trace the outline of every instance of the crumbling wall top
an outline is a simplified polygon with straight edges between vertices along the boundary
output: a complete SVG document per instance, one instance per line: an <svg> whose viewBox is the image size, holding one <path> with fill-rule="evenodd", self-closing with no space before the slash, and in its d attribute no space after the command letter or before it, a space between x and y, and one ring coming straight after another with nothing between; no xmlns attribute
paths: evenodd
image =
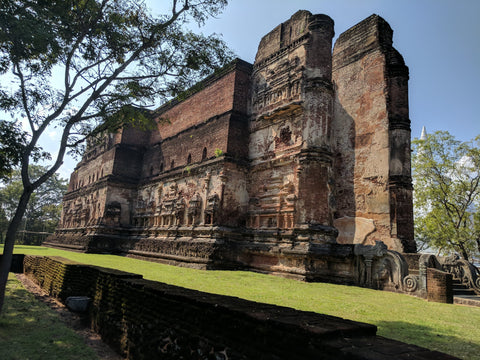
<svg viewBox="0 0 480 360"><path fill-rule="evenodd" d="M388 23L378 15L374 14L357 24L340 35L335 44L334 50L333 69L336 69L357 60L365 54L374 50L379 49L388 52L393 49L393 31ZM403 63L403 58L400 57L397 61Z"/></svg>
<svg viewBox="0 0 480 360"><path fill-rule="evenodd" d="M276 27L261 39L257 52L255 60L255 64L260 63L276 53L294 43L299 39L308 34L312 27L324 26L331 31L333 37L333 20L326 15L320 14L314 15L310 12L305 10L299 10L288 20Z"/></svg>

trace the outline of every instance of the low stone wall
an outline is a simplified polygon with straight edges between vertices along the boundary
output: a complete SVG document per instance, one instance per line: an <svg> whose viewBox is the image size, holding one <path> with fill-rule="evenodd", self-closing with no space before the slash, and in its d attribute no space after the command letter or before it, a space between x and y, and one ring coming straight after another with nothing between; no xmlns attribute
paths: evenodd
<svg viewBox="0 0 480 360"><path fill-rule="evenodd" d="M141 279L142 275L135 274L106 268L82 264L65 258L53 256L49 257L33 256L25 256L24 263L24 273L35 280L38 284L52 296L64 301L68 296L87 296L94 299L98 291L103 290L95 288L100 274L107 274L111 277L118 278Z"/></svg>
<svg viewBox="0 0 480 360"><path fill-rule="evenodd" d="M23 271L23 267L24 255L22 254L13 254L12 256L12 260L10 268L10 272L15 273L22 273ZM0 254L0 262L1 260L4 254Z"/></svg>
<svg viewBox="0 0 480 360"><path fill-rule="evenodd" d="M37 282L52 295L63 300L70 296L89 296L92 300L89 313L92 327L101 334L103 340L128 359L151 359L155 358L176 359L322 359L396 359L398 354L413 358L454 359L447 355L375 336L376 326L310 312L303 312L288 308L248 301L237 298L210 294L142 279L141 275L93 266L83 265L58 257L25 256L24 264L25 274Z"/></svg>
<svg viewBox="0 0 480 360"><path fill-rule="evenodd" d="M431 268L427 268L427 300L436 302L445 303L453 303L453 295L452 276L453 275L437 269Z"/></svg>

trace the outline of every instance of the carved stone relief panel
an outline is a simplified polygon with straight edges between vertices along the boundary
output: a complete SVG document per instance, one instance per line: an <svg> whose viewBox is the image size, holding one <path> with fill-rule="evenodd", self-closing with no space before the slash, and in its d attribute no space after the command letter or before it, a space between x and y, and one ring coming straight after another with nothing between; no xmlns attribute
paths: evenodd
<svg viewBox="0 0 480 360"><path fill-rule="evenodd" d="M301 50L297 50L266 66L255 70L253 77L251 108L252 114L256 116L273 111L276 108L301 100L302 86L302 73L301 71L303 63L302 59L303 55Z"/></svg>
<svg viewBox="0 0 480 360"><path fill-rule="evenodd" d="M263 172L256 181L252 179L251 190L257 196L251 197L249 204L249 213L247 226L251 228L265 228L290 229L294 227L294 217L296 197L296 190L294 176L290 173L285 173L287 169Z"/></svg>

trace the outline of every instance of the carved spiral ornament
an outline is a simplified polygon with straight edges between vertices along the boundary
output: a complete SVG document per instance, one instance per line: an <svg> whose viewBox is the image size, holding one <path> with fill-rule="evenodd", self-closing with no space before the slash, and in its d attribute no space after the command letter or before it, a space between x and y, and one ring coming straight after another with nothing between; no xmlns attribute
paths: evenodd
<svg viewBox="0 0 480 360"><path fill-rule="evenodd" d="M409 292L413 292L417 290L418 286L418 281L416 277L411 275L407 275L403 280L404 290Z"/></svg>
<svg viewBox="0 0 480 360"><path fill-rule="evenodd" d="M478 288L480 288L480 277L477 277L475 281L475 286Z"/></svg>

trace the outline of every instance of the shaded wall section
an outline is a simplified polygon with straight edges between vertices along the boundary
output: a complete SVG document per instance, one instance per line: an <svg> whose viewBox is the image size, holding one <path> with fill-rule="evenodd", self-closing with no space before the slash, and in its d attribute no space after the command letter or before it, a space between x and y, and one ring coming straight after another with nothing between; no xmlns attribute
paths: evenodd
<svg viewBox="0 0 480 360"><path fill-rule="evenodd" d="M410 171L410 121L408 117L408 69L405 65L401 56L392 46L392 29L379 15L373 15L340 35L335 45L333 55L333 79L336 91L335 108L335 118L333 125L336 183L336 208L334 225L339 229L338 242L343 243L353 243L372 244L377 240L384 241L390 249L402 252L414 252L413 227L412 194Z"/></svg>

